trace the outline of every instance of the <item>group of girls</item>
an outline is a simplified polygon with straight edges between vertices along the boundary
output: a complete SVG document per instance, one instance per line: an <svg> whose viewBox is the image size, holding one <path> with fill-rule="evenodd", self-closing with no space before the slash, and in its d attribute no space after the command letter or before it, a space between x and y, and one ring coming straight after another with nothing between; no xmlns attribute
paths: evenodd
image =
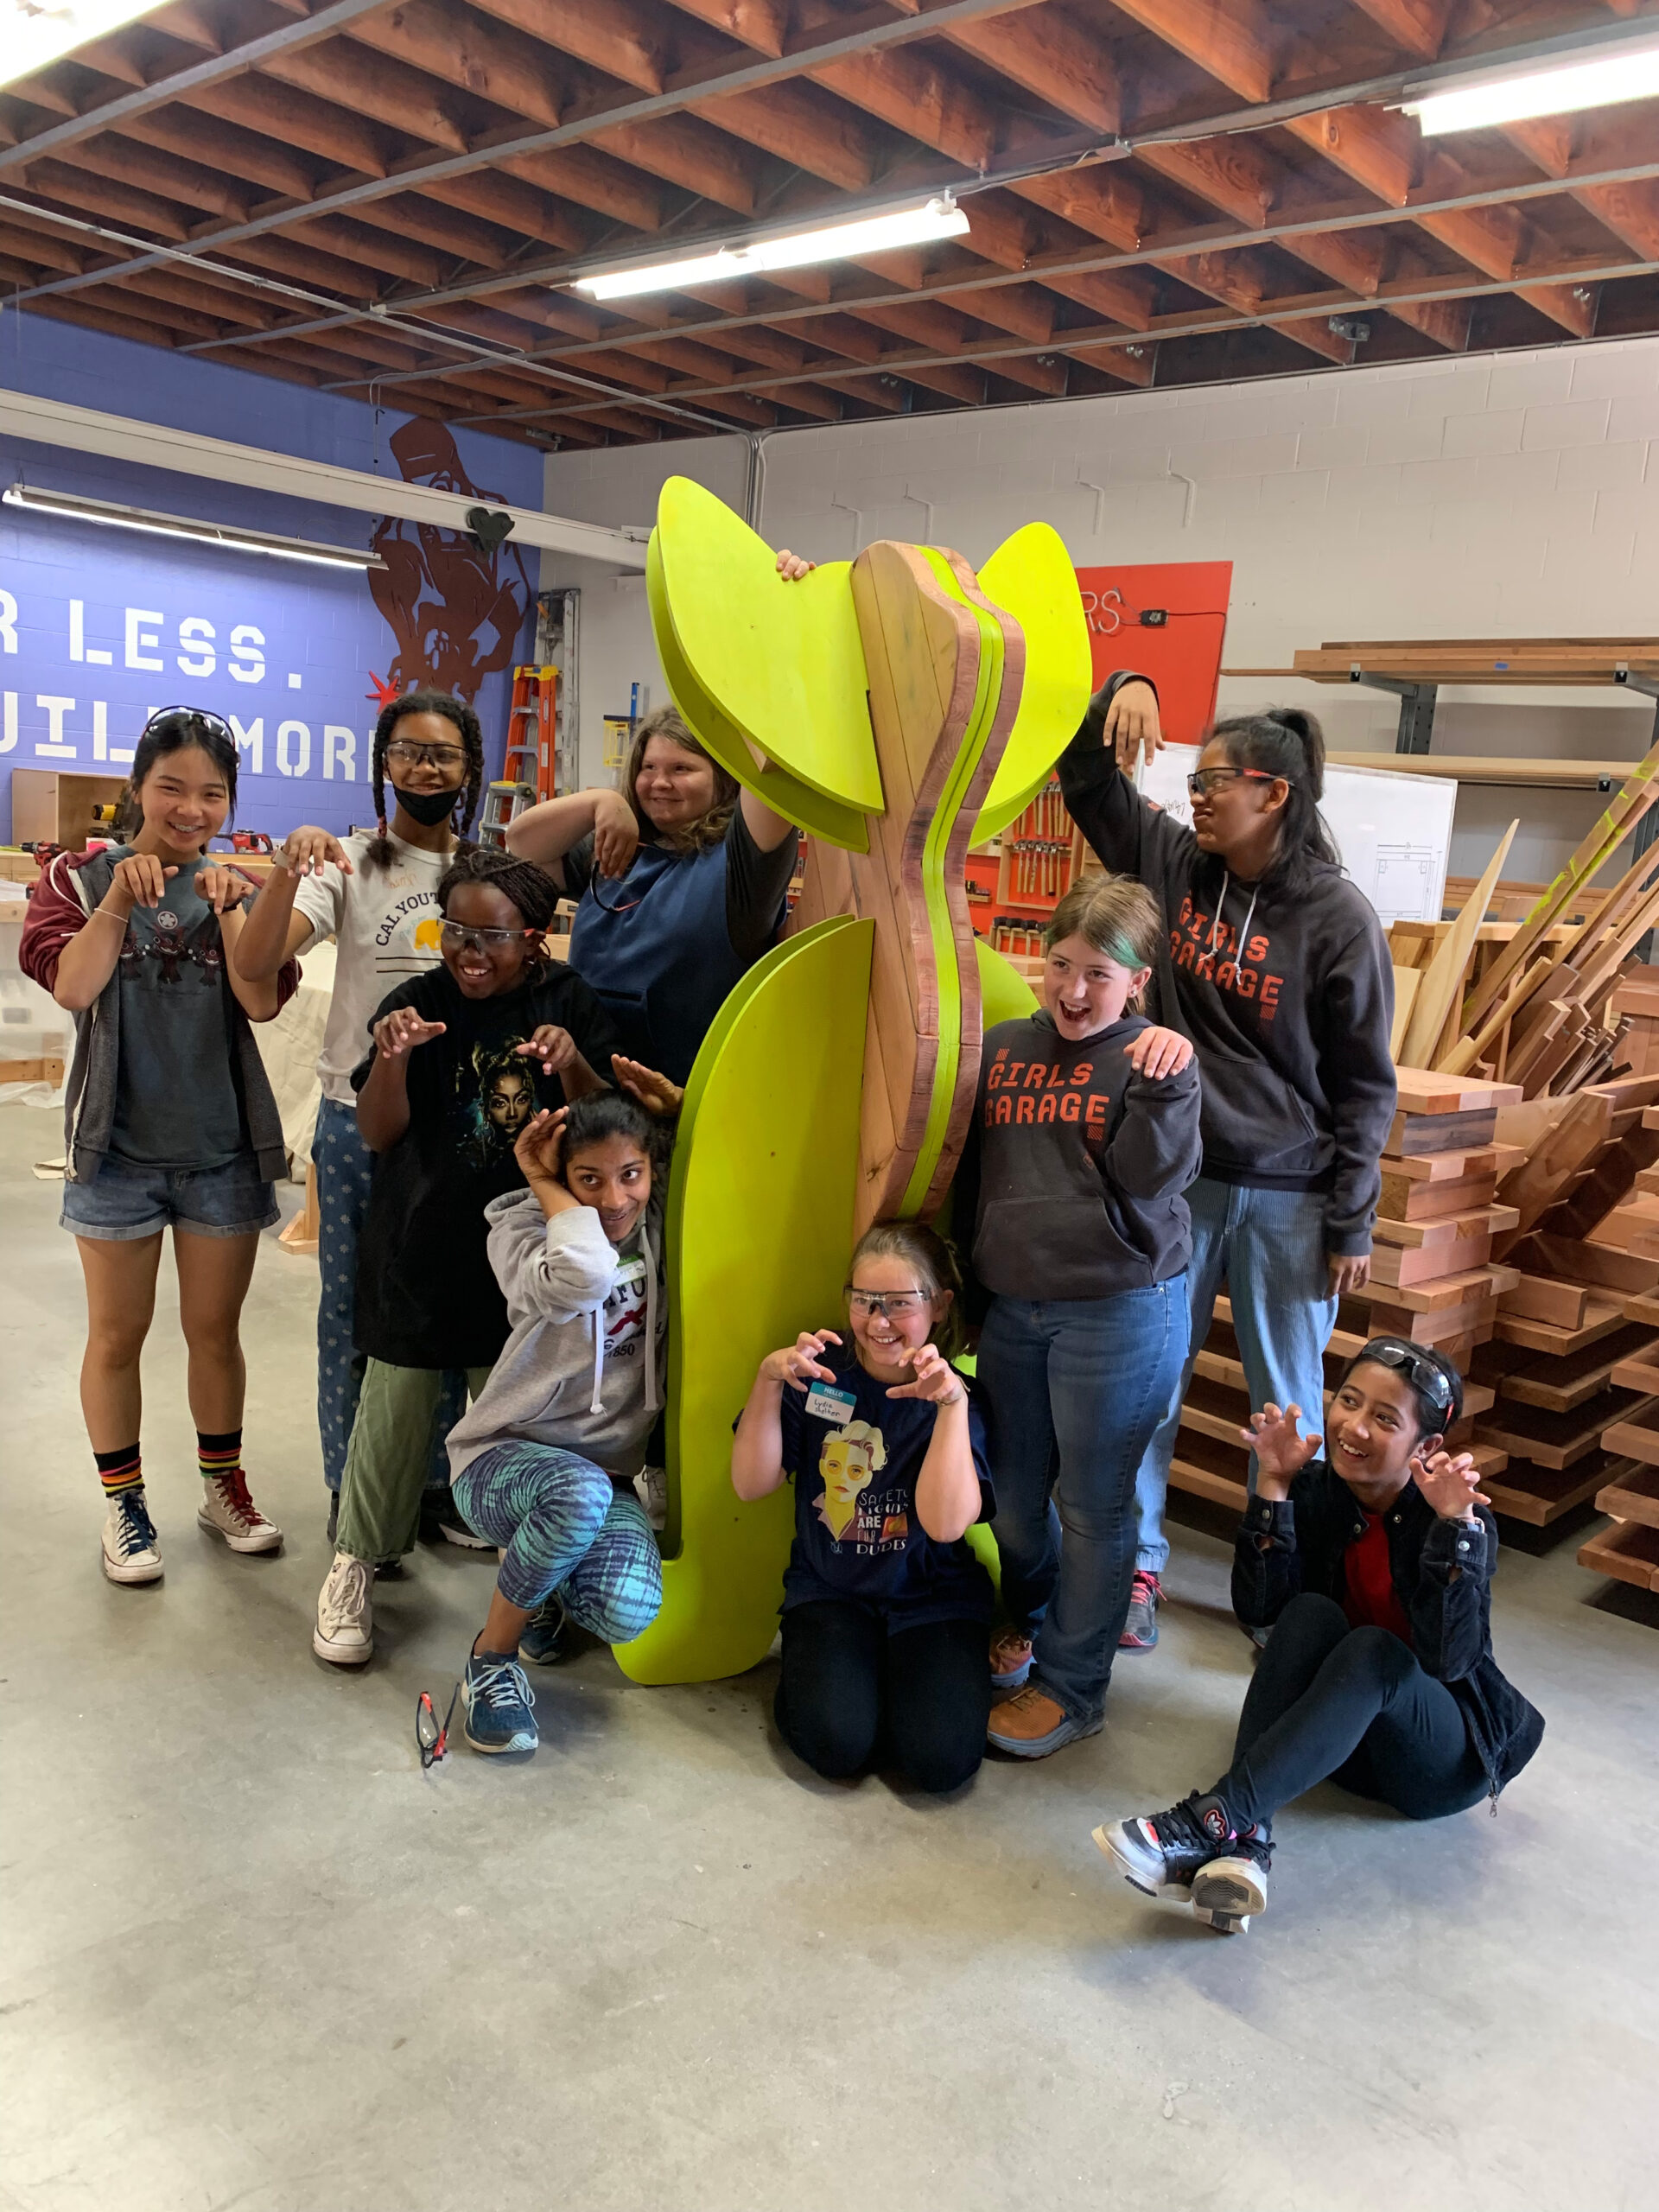
<svg viewBox="0 0 1659 2212"><path fill-rule="evenodd" d="M1224 1275L1254 1405L1251 1503L1239 1532L1233 1589L1241 1623L1265 1642L1227 1775L1179 1807L1096 1832L1129 1879L1231 1928L1262 1909L1274 1812L1325 1776L1421 1817L1497 1790L1530 1754L1542 1725L1492 1662L1486 1599L1497 1536L1469 1459L1443 1448L1462 1405L1456 1370L1422 1347L1378 1339L1350 1366L1319 1442L1324 1354L1340 1292L1365 1280L1381 1147L1393 1109L1389 963L1374 914L1342 876L1318 816L1324 748L1312 718L1283 712L1218 725L1192 776L1192 830L1147 806L1129 772L1160 741L1152 687L1126 675L1099 694L1060 766L1067 804L1108 871L1067 893L1047 929L1039 1011L988 1030L950 1228L879 1224L850 1255L845 1312L766 1357L734 1427L732 1482L745 1501L794 1481L795 1535L783 1589L779 1731L807 1765L835 1777L889 1762L927 1790L960 1788L991 1746L1033 1760L1100 1729L1115 1656L1155 1643L1164 1484L1190 1364ZM276 1013L314 938L339 945L315 1146L322 1224L317 1400L334 1554L315 1607L314 1651L343 1667L372 1656L372 1584L415 1548L426 1492L448 1475L441 1520L500 1554L493 1595L461 1675L467 1740L480 1751L529 1753L537 1739L526 1665L557 1661L576 1627L612 1643L641 1633L662 1598L647 1467L664 1391L664 1173L683 1080L726 991L777 936L796 849L793 827L737 787L671 710L641 727L620 793L582 791L520 816L501 852L467 842L483 779L477 718L454 699L414 692L385 709L374 736L375 835L294 831L258 894L205 851L234 805L236 745L214 716L181 709L153 719L134 755L128 844L54 861L31 905L24 965L78 1014L63 1215L81 1250L90 1313L83 1400L108 1503L102 1552L111 1580L154 1580L162 1564L142 1482L137 1372L165 1227L173 1228L205 1486L200 1522L238 1551L279 1546L242 1472L239 1314L282 1148L250 1023ZM559 896L578 899L569 967L544 950ZM1001 1598L968 1534L980 1522L995 1535Z"/></svg>

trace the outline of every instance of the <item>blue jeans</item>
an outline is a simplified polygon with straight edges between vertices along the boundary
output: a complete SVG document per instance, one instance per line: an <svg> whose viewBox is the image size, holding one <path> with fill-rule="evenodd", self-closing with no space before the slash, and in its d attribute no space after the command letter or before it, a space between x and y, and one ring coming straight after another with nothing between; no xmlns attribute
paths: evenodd
<svg viewBox="0 0 1659 2212"><path fill-rule="evenodd" d="M992 1528L1001 1559L1002 1598L1014 1625L1035 1635L1033 1679L1080 1723L1098 1719L1130 1599L1135 1546L1134 1476L1187 1357L1188 1303L1185 1278L1178 1276L1157 1285L1097 1300L1033 1301L995 1298L982 1335L976 1375L987 1398L996 1510Z"/></svg>
<svg viewBox="0 0 1659 2212"><path fill-rule="evenodd" d="M354 1306L359 1243L368 1200L374 1157L359 1132L355 1109L321 1097L312 1145L318 1187L320 1291L317 1330L317 1411L325 1483L332 1492L340 1491L366 1361L354 1348ZM467 1405L465 1372L445 1372L427 1482L429 1489L448 1485L448 1465L444 1440Z"/></svg>
<svg viewBox="0 0 1659 2212"><path fill-rule="evenodd" d="M661 1554L644 1510L632 1490L617 1488L606 1472L573 1451L518 1440L487 1447L454 1478L454 1493L471 1527L503 1548L497 1586L507 1603L531 1612L556 1592L569 1617L607 1644L624 1643L643 1633L658 1615L662 1601Z"/></svg>
<svg viewBox="0 0 1659 2212"><path fill-rule="evenodd" d="M1324 1423L1324 1351L1337 1321L1338 1300L1328 1294L1324 1230L1325 1198L1319 1193L1231 1186L1201 1176L1186 1192L1194 1241L1187 1279L1191 1304L1191 1352L1195 1357L1205 1340L1220 1285L1226 1279L1252 1409L1294 1402L1304 1410L1301 1433L1322 1433ZM1175 1452L1180 1407L1192 1371L1190 1358L1140 1466L1135 1485L1136 1568L1160 1574L1167 1563L1169 1547L1162 1524L1170 1465ZM1254 1491L1256 1464L1251 1454L1249 1485Z"/></svg>

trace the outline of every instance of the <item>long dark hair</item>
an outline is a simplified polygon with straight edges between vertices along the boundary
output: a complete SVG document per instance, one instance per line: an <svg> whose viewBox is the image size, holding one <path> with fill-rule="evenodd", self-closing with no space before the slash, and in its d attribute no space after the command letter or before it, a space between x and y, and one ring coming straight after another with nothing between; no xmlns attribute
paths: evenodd
<svg viewBox="0 0 1659 2212"><path fill-rule="evenodd" d="M709 753L672 706L653 709L638 726L623 773L622 793L635 815L641 842L689 851L702 851L724 839L739 801L741 788L735 778ZM695 822L668 833L657 830L641 807L635 789L647 746L653 737L662 737L683 750L709 761L714 773L715 799L708 812Z"/></svg>
<svg viewBox="0 0 1659 2212"><path fill-rule="evenodd" d="M439 882L436 895L441 912L447 914L450 899L456 889L475 883L499 892L519 911L525 926L544 931L551 926L561 893L550 876L536 865L492 847L464 845L456 850Z"/></svg>
<svg viewBox="0 0 1659 2212"><path fill-rule="evenodd" d="M481 796L484 772L484 757L481 727L473 707L449 694L434 690L416 690L386 704L377 720L372 746L371 779L378 831L365 849L365 861L383 867L389 866L394 855L388 832L384 787L386 748L401 718L413 714L433 714L449 721L460 734L466 756L466 781L457 794L451 825L458 839L465 841L472 829Z"/></svg>
<svg viewBox="0 0 1659 2212"><path fill-rule="evenodd" d="M175 706L151 715L136 744L130 774L117 806L114 826L120 840L126 842L143 826L140 789L161 758L181 750L197 748L209 755L225 779L228 795L227 823L234 817L239 754L235 736L223 719L206 710Z"/></svg>
<svg viewBox="0 0 1659 2212"><path fill-rule="evenodd" d="M1255 770L1287 780L1290 791L1281 818L1277 851L1263 880L1274 887L1294 891L1304 888L1319 870L1340 867L1338 853L1319 808L1323 794L1325 749L1322 728L1316 716L1299 708L1276 708L1225 720L1214 725L1209 739L1222 743L1230 766Z"/></svg>

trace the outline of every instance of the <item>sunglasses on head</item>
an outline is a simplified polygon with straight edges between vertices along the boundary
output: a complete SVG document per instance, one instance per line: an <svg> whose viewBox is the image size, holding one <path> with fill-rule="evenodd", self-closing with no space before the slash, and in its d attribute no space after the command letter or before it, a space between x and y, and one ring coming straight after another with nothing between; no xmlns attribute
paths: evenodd
<svg viewBox="0 0 1659 2212"><path fill-rule="evenodd" d="M1402 1338L1385 1337L1370 1340L1357 1357L1354 1365L1370 1362L1404 1373L1414 1389L1429 1402L1442 1421L1450 1418L1454 1406L1454 1392L1450 1380L1439 1365L1426 1357L1421 1349Z"/></svg>
<svg viewBox="0 0 1659 2212"><path fill-rule="evenodd" d="M234 744L234 736L226 721L212 712L192 707L179 705L157 709L147 720L140 736L167 732L175 725L184 725L192 734L197 727L203 726Z"/></svg>

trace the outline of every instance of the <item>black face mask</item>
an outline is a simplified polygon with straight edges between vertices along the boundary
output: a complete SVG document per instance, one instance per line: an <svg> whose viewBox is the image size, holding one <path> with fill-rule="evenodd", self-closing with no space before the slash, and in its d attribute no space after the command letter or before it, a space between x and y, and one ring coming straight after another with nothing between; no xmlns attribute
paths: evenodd
<svg viewBox="0 0 1659 2212"><path fill-rule="evenodd" d="M454 811L461 794L456 790L426 792L410 791L393 785L397 804L412 820L423 827L432 828L443 823Z"/></svg>

